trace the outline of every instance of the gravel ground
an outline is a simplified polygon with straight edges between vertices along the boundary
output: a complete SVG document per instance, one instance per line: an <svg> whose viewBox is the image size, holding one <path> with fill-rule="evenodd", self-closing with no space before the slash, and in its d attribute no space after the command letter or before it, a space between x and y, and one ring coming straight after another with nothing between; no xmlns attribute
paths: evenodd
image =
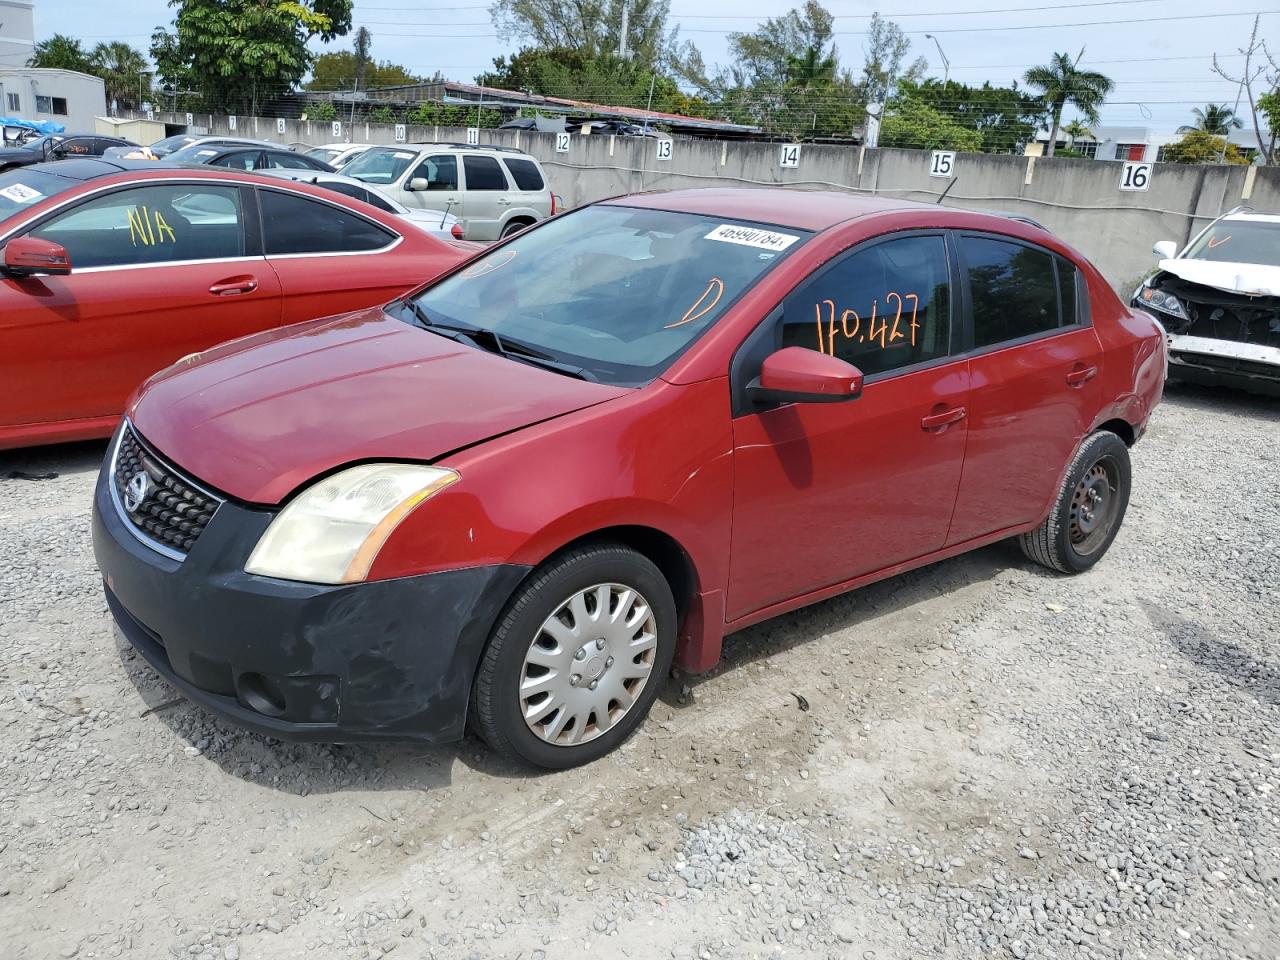
<svg viewBox="0 0 1280 960"><path fill-rule="evenodd" d="M282 745L226 726L181 700L123 645L106 612L91 557L87 509L102 444L0 455L0 957L22 960L51 957L326 958L663 958L1280 957L1280 732L1280 614L1280 402L1172 385L1148 437L1134 449L1136 487L1126 524L1110 554L1091 574L1065 579L1034 567L1004 543L756 627L733 638L717 673L670 684L647 725L620 752L586 770L532 777L498 764L473 740L451 748Z"/></svg>

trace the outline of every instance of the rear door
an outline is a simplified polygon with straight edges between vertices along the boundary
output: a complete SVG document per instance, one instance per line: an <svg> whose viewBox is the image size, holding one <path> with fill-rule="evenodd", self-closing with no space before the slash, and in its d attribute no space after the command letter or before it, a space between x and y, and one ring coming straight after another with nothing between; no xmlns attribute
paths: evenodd
<svg viewBox="0 0 1280 960"><path fill-rule="evenodd" d="M68 251L73 273L65 277L0 278L0 383L4 384L5 403L0 404L0 425L46 423L119 415L129 394L148 376L184 356L231 338L278 325L281 310L279 284L259 253L252 193L237 186L166 182L111 191L62 210L25 233L62 244Z"/></svg>
<svg viewBox="0 0 1280 960"><path fill-rule="evenodd" d="M293 323L386 303L439 269L425 257L420 260L387 254L405 242L401 234L342 205L291 192L263 187L258 190L262 214L264 250L282 286L284 323Z"/></svg>
<svg viewBox="0 0 1280 960"><path fill-rule="evenodd" d="M506 169L513 188L510 194L512 205L508 210L531 215L536 219L543 219L551 215L551 200L550 191L536 162L529 158L503 156L501 161Z"/></svg>
<svg viewBox="0 0 1280 960"><path fill-rule="evenodd" d="M952 331L957 316L947 241L942 232L895 236L855 248L801 283L784 302L781 321L770 321L745 344L734 364L735 394L758 370L765 356L782 346L799 346L826 352L857 365L867 375L861 397L846 403L788 404L757 410L735 400L733 530L727 616L731 621L759 609L931 553L943 547L954 505L965 451L969 378L967 361L952 354Z"/></svg>
<svg viewBox="0 0 1280 960"><path fill-rule="evenodd" d="M463 202L460 210L453 211L460 219L467 237L473 240L497 240L500 234L505 212L512 205L512 197L506 173L495 157L482 154L477 155L465 154L463 158Z"/></svg>
<svg viewBox="0 0 1280 960"><path fill-rule="evenodd" d="M1082 278L1068 260L1040 247L1002 236L962 232L956 238L967 305L965 335L970 351L971 386L968 447L948 543L952 544L1042 519L1068 462L1099 409L1099 371L1101 348L1089 319L1087 293Z"/></svg>

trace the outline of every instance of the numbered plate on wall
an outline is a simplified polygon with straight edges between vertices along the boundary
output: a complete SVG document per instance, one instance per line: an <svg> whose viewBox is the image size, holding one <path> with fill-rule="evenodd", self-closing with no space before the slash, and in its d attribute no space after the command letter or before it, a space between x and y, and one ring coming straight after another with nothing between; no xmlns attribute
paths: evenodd
<svg viewBox="0 0 1280 960"><path fill-rule="evenodd" d="M192 113L188 112L185 115L185 125L189 127L194 124L194 118Z"/></svg>
<svg viewBox="0 0 1280 960"><path fill-rule="evenodd" d="M1126 161L1123 165L1119 189L1123 191L1148 191L1155 164L1148 162Z"/></svg>
<svg viewBox="0 0 1280 960"><path fill-rule="evenodd" d="M339 121L332 121L332 135L334 138L338 138L342 136L342 123Z"/></svg>
<svg viewBox="0 0 1280 960"><path fill-rule="evenodd" d="M394 135L395 142L402 143L406 141L407 137L407 130L405 124L395 124Z"/></svg>
<svg viewBox="0 0 1280 960"><path fill-rule="evenodd" d="M951 151L933 151L930 158L929 175L935 177L953 177L955 162L955 153Z"/></svg>
<svg viewBox="0 0 1280 960"><path fill-rule="evenodd" d="M237 128L237 118L234 114L228 117L228 125L230 130L235 131Z"/></svg>
<svg viewBox="0 0 1280 960"><path fill-rule="evenodd" d="M466 143L469 145L474 146L479 144L480 136L479 137L480 131L478 127L468 127L466 133Z"/></svg>
<svg viewBox="0 0 1280 960"><path fill-rule="evenodd" d="M571 134L566 132L556 133L556 144L555 148L557 153L568 153L570 148L571 138Z"/></svg>
<svg viewBox="0 0 1280 960"><path fill-rule="evenodd" d="M786 144L782 146L780 156L780 166L786 168L798 168L801 149L801 144Z"/></svg>
<svg viewBox="0 0 1280 960"><path fill-rule="evenodd" d="M660 161L667 161L671 159L673 143L670 139L659 139L656 143L656 159Z"/></svg>
<svg viewBox="0 0 1280 960"><path fill-rule="evenodd" d="M276 125L277 134L284 134L286 131L286 122L284 118L277 118Z"/></svg>

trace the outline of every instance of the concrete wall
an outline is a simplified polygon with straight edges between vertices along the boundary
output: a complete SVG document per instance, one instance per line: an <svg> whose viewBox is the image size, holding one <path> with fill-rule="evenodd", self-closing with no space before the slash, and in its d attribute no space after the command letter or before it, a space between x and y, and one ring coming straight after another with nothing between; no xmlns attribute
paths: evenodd
<svg viewBox="0 0 1280 960"><path fill-rule="evenodd" d="M481 141L524 149L541 161L554 189L571 206L629 192L702 186L774 186L863 192L931 203L950 185L945 205L1023 214L1035 218L1091 259L1114 286L1128 294L1131 283L1154 267L1151 244L1164 238L1183 243L1213 218L1244 202L1260 210L1280 210L1280 169L1156 164L1147 192L1120 191L1122 163L1091 160L957 154L953 179L929 176L930 152L803 145L797 169L780 167L781 144L677 139L670 160L659 162L654 139L573 135L568 153L555 152L556 135L484 129ZM334 129L332 123L238 118L233 132L227 117L193 116L193 124L214 133L254 136L297 145L336 142L394 143L395 127L357 122ZM465 142L465 129L409 126L406 141ZM185 124L185 114L165 114L166 122Z"/></svg>

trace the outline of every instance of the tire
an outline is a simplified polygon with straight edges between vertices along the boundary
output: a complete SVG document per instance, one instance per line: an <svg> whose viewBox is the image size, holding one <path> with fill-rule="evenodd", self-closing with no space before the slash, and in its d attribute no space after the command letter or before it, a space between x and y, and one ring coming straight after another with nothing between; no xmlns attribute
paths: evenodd
<svg viewBox="0 0 1280 960"><path fill-rule="evenodd" d="M643 555L622 546L607 543L573 549L538 568L512 598L494 630L481 657L473 685L471 715L473 727L498 755L520 764L552 770L567 769L594 761L618 747L642 723L671 667L677 632L677 613L670 586L657 567ZM622 622L603 617L597 621L601 597L607 597L609 615L623 614ZM613 695L633 699L627 708Z"/></svg>
<svg viewBox="0 0 1280 960"><path fill-rule="evenodd" d="M1101 430L1087 438L1071 461L1058 497L1046 520L1037 528L1020 536L1020 546L1029 559L1058 572L1072 574L1087 571L1106 553L1119 530L1128 504L1131 486L1131 465L1127 447L1117 434Z"/></svg>
<svg viewBox="0 0 1280 960"><path fill-rule="evenodd" d="M501 232L500 239L505 239L519 232L530 224L522 221L512 221L505 226Z"/></svg>

